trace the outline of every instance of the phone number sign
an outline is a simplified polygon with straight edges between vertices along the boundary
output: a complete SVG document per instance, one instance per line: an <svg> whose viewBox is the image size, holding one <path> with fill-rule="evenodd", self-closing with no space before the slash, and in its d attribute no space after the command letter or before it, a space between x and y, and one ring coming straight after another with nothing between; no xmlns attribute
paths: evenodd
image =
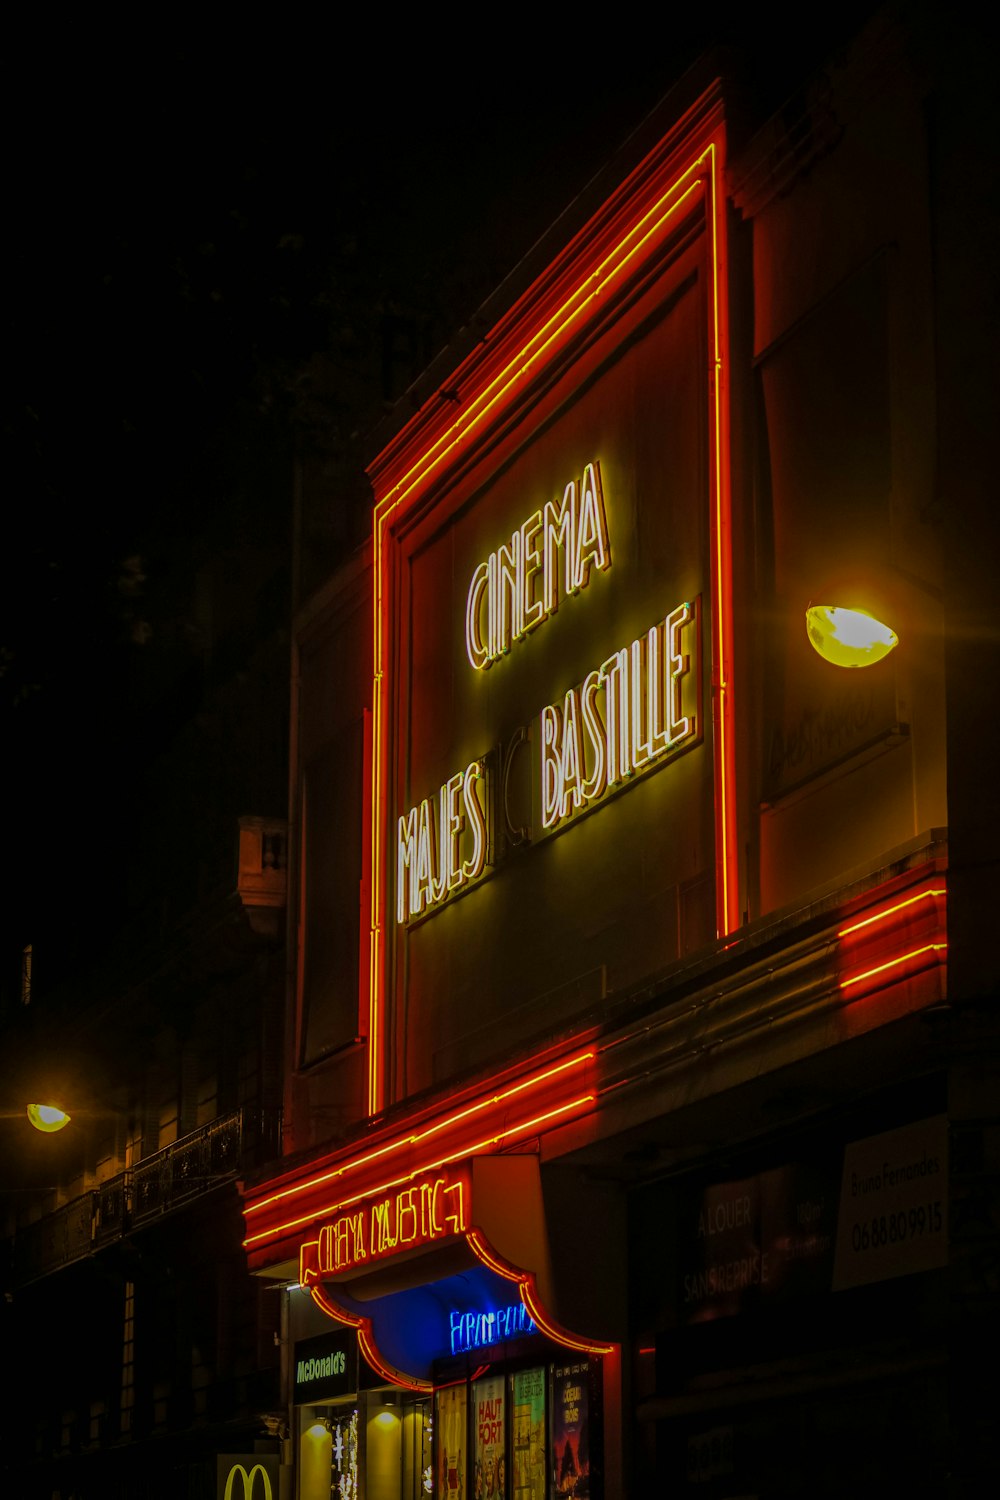
<svg viewBox="0 0 1000 1500"><path fill-rule="evenodd" d="M913 1273L945 1267L948 1259L948 1152L947 1117L937 1116L850 1144L845 1150L832 1289L841 1290Z"/></svg>

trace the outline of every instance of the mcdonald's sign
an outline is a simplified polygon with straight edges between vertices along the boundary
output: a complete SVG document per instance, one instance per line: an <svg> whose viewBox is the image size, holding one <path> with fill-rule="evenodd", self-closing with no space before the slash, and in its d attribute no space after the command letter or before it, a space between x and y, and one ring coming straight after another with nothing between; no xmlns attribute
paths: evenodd
<svg viewBox="0 0 1000 1500"><path fill-rule="evenodd" d="M218 1485L217 1492L218 1500L278 1500L278 1477L279 1461L276 1455L242 1454L218 1455L217 1466Z"/></svg>

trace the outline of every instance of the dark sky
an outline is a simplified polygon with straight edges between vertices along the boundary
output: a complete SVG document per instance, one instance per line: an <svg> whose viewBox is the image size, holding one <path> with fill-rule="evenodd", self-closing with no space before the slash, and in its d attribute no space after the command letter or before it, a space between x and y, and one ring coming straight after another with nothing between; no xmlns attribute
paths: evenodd
<svg viewBox="0 0 1000 1500"><path fill-rule="evenodd" d="M156 530L182 531L205 518L199 479L212 444L250 413L273 417L319 351L371 381L379 315L394 308L427 315L431 337L445 338L509 269L705 45L718 42L754 47L751 75L758 84L807 39L766 8L715 7L707 21L696 8L666 6L653 16L638 7L587 25L568 14L541 24L536 11L426 19L393 32L387 19L337 11L321 33L286 22L283 30L100 27L89 15L49 28L26 22L14 33L2 69L6 173L4 442L13 489L7 509L15 530L0 628L0 704L23 701L59 662L47 615L121 603L121 563ZM364 427L382 392L333 386L343 408L329 418Z"/></svg>
<svg viewBox="0 0 1000 1500"><path fill-rule="evenodd" d="M149 37L142 43L79 23L56 39L35 37L6 63L7 203L13 208L5 250L5 381L3 417L13 541L4 592L0 700L21 705L60 669L67 617L116 614L122 559L147 547L150 533L182 532L205 518L199 479L214 442L256 409L265 420L318 350L353 355L361 383L341 396L346 423L378 415L381 391L363 388L377 362L363 360L383 309L446 309L439 326L472 307L524 251L594 158L609 151L655 98L670 63L631 70L627 83L593 59L581 69L569 57L528 60L512 35L486 59L462 33L385 54L388 37L354 33L352 42L309 35Z"/></svg>
<svg viewBox="0 0 1000 1500"><path fill-rule="evenodd" d="M53 843L70 820L82 847L97 847L132 750L128 692L167 572L192 563L207 532L286 534L280 506L268 506L268 473L242 488L244 510L225 511L219 464L282 452L292 425L326 436L366 431L383 412L378 345L385 312L420 318L430 339L445 341L708 43L753 44L752 86L767 92L791 48L827 48L760 11L715 9L711 19L670 7L602 15L597 23L494 11L419 19L401 36L382 11L370 21L343 11L326 16L322 32L285 20L283 31L184 27L180 17L103 26L90 13L13 29L2 67L5 149L3 589L0 593L0 728L5 749L4 814L17 846L51 872Z"/></svg>

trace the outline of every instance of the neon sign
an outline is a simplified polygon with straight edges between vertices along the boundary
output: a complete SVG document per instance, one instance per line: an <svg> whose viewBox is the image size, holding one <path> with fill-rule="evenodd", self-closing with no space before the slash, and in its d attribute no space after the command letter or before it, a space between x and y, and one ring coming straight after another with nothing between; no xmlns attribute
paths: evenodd
<svg viewBox="0 0 1000 1500"><path fill-rule="evenodd" d="M295 1380L297 1385L329 1377L346 1373L346 1353L342 1349L323 1356L297 1360Z"/></svg>
<svg viewBox="0 0 1000 1500"><path fill-rule="evenodd" d="M469 1184L466 1175L443 1173L423 1178L382 1197L365 1201L343 1212L321 1228L318 1240L303 1244L300 1256L301 1281L307 1285L319 1277L340 1274L372 1261L380 1261L407 1250L439 1240L460 1235L468 1228Z"/></svg>
<svg viewBox="0 0 1000 1500"><path fill-rule="evenodd" d="M397 921L401 924L443 901L454 891L478 877L485 867L487 851L487 818L483 798L485 771L482 761L474 761L443 783L437 795L438 813L432 812L432 799L425 799L397 821ZM462 857L463 835L467 830L473 844L466 858Z"/></svg>
<svg viewBox="0 0 1000 1500"><path fill-rule="evenodd" d="M512 535L509 544L502 545L474 569L468 592L466 608L466 651L475 670L486 669L510 650L512 644L532 631L558 609L561 579L565 596L577 595L588 583L592 566L603 572L610 567L611 557L599 464L595 461L586 465L578 488L575 479L566 484L561 503L551 501L528 517Z"/></svg>
<svg viewBox="0 0 1000 1500"><path fill-rule="evenodd" d="M537 744L541 830L550 830L628 782L633 777L696 743L700 733L700 600L680 604L644 634L613 653L558 702L544 707L530 736L524 728L509 741L509 750L530 740ZM493 844L484 760L476 760L442 784L435 799L425 799L397 820L396 863L397 922L402 925L441 905L448 897L483 874ZM501 797L506 798L506 777L501 777Z"/></svg>
<svg viewBox="0 0 1000 1500"><path fill-rule="evenodd" d="M512 1143L538 1129L540 1124L591 1106L595 1096L586 1089L586 1072L595 1061L594 1049L586 1049L524 1076L511 1077L508 1073L483 1081L483 1093L467 1105L433 1117L418 1130L411 1125L404 1135L397 1134L359 1155L347 1155L338 1166L306 1174L302 1179L247 1203L247 1223L257 1229L263 1214L266 1225L244 1239L247 1250L364 1199L413 1183L416 1173L430 1175L466 1156ZM448 1141L448 1149L442 1153L441 1140ZM416 1164L410 1155L419 1152Z"/></svg>
<svg viewBox="0 0 1000 1500"><path fill-rule="evenodd" d="M454 1309L450 1311L450 1348L453 1355L496 1344L538 1332L538 1326L522 1303L517 1303L483 1312L460 1312Z"/></svg>
<svg viewBox="0 0 1000 1500"><path fill-rule="evenodd" d="M371 468L375 491L370 815L371 905L369 964L361 985L368 1012L368 1107L374 1115L384 1106L386 1085L387 925L397 904L390 896L393 875L392 780L395 765L397 720L395 646L401 625L396 566L411 545L407 529L423 503L435 503L452 470L487 451L495 433L523 420L533 399L534 385L616 312L639 272L675 257L670 236L685 221L705 229L708 565L703 676L711 673L712 709L709 747L714 795L716 928L720 936L735 929L741 919L736 821L730 491L727 231L724 194L725 146L721 100L715 88L699 100L685 126L685 142L676 131L653 148L643 167L592 219L593 233L579 236L460 367L462 404L428 404ZM503 561L511 650L515 639L515 598L526 633L541 623L537 607L545 599L544 540L531 513L505 540L506 558L496 557L497 601ZM474 578L475 607L463 598L465 618L459 622L472 669L481 671L490 655L489 559L476 574L474 557L464 581ZM564 594L565 548L559 551L555 573ZM501 651L505 643L502 612L491 649ZM523 845L524 817L508 824ZM391 984L406 983L392 970Z"/></svg>
<svg viewBox="0 0 1000 1500"><path fill-rule="evenodd" d="M540 823L548 831L629 780L635 774L696 741L701 728L693 703L685 712L684 678L691 677L696 704L701 667L697 601L679 605L629 645L617 650L564 695L563 702L543 707L534 737L539 747ZM561 576L565 595L577 593L588 584L592 567L605 572L612 563L599 462L586 463L580 483L568 482L560 504L550 501L512 533L511 540L475 568L467 597L465 631L468 658L477 671L488 667L558 608ZM483 874L493 843L485 794L486 763L478 759L443 782L435 798L425 798L396 819L396 920L401 926L433 909ZM510 745L528 740L527 729L521 729ZM695 635L690 647L685 632Z"/></svg>
<svg viewBox="0 0 1000 1500"><path fill-rule="evenodd" d="M544 707L540 719L542 827L550 828L628 779L632 775L696 739L698 732L697 714L683 712L683 680L691 672L691 655L683 649L682 633L697 624L697 606L685 602L629 645L613 653L600 667L588 673L581 686L568 690L562 704ZM603 698L603 718L598 703Z"/></svg>

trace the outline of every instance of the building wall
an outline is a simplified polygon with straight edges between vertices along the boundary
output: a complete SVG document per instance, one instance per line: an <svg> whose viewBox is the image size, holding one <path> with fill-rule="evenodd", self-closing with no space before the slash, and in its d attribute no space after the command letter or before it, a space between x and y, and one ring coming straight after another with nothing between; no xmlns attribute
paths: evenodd
<svg viewBox="0 0 1000 1500"><path fill-rule="evenodd" d="M874 21L848 64L832 67L796 100L794 122L764 132L734 164L735 198L752 235L755 324L752 353L760 429L754 590L755 668L765 710L756 735L762 812L756 829L760 912L779 908L880 853L947 822L944 744L943 522L934 503L936 476L932 255L923 80L914 69L907 35L885 13ZM806 607L836 595L893 622L902 643L879 683L863 672L834 682L806 645L801 623Z"/></svg>
<svg viewBox="0 0 1000 1500"><path fill-rule="evenodd" d="M995 526L986 514L982 359L967 348L969 305L994 306L983 249L995 209L972 189L962 144L982 121L961 82L973 43L933 8L886 8L820 73L800 79L777 115L748 119L737 74L699 94L697 76L672 95L563 223L563 248L532 260L487 340L451 350L369 468L376 500L373 553L333 579L298 622L299 967L291 989L295 1152L247 1191L247 1249L256 1269L291 1274L304 1238L446 1155L534 1155L540 1165L555 1312L565 1328L619 1345L620 1375L607 1364L608 1495L664 1484L702 1495L873 1492L888 1482L982 1494L997 1463L970 1372L973 1326L994 1316L983 1266L995 1249L995 969L984 914L995 871L996 798L983 763L995 695L976 684L974 662L990 662ZM674 666L677 716L693 725L660 764L544 824L546 705L571 713L570 695L621 646L650 652L648 627L694 601ZM486 559L511 570L546 502L585 488L588 464L601 482L611 557L483 667L486 615L467 604ZM822 661L805 634L811 604L862 606L898 632L899 646L877 666L849 672ZM936 1183L920 1229L917 1203L878 1195L869 1221L855 1212L857 1164L880 1149L923 1162ZM349 723L372 771L358 792L354 758L328 759L327 836L354 853L310 852L309 758ZM601 283L637 203L661 205L690 169L693 194L667 229L640 215L647 248L612 292ZM586 1096L553 1082L542 1105L519 1107L548 1065L575 1067L586 1057ZM903 1213L907 1233L892 1252L866 1261L865 1232ZM610 306L566 330L566 310L581 285ZM727 1278L693 1311L685 1279ZM354 706L330 692L350 652ZM717 152L720 213L709 208L708 144ZM311 943L325 953L325 988L309 979ZM370 734L357 728L372 671ZM479 864L477 807L491 840ZM722 1212L714 1248L703 1225ZM907 1448L894 1470L890 1434Z"/></svg>

